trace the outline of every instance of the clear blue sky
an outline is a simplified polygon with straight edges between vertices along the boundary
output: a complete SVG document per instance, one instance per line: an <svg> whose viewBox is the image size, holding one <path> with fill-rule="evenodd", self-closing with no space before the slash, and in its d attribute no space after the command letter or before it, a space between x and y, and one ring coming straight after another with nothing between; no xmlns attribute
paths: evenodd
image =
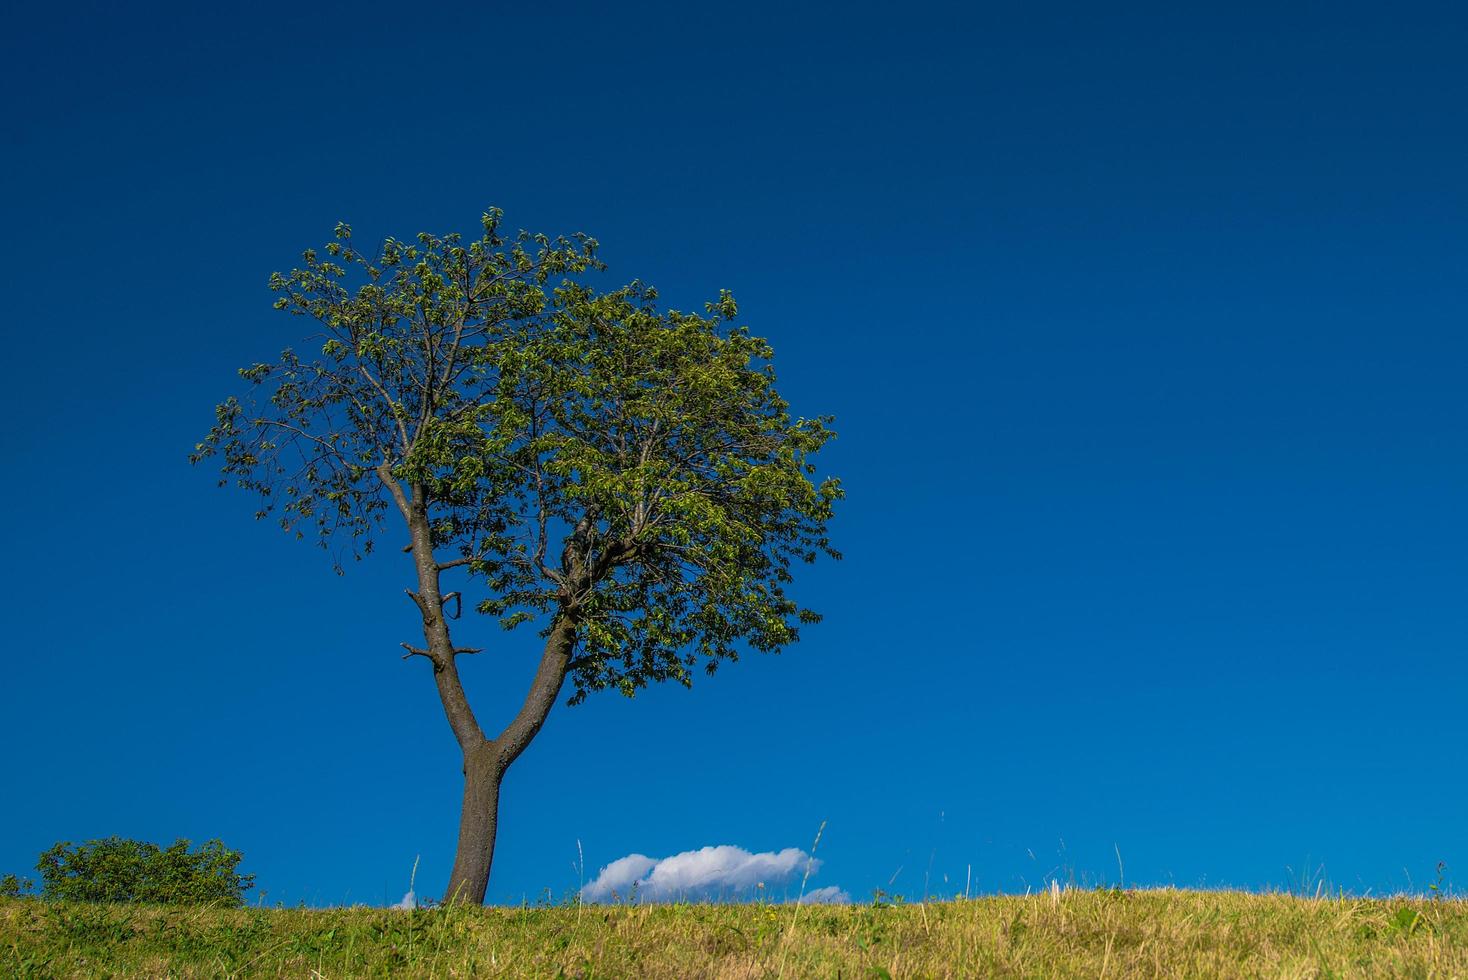
<svg viewBox="0 0 1468 980"><path fill-rule="evenodd" d="M1350 890L1422 887L1438 861L1468 877L1465 686L1468 682L1468 309L1468 17L1457 4L1033 4L871 7L473 4L453 9L344 5L15 8L4 31L5 357L0 508L8 517L4 566L0 871L24 871L56 839L221 837L244 852L270 902L392 901L421 853L420 893L447 880L461 784L455 750L423 664L397 656L416 629L406 567L391 551L337 579L325 555L249 519L252 503L184 460L241 367L298 340L299 322L272 312L265 279L348 219L361 237L474 228L482 207L503 206L512 225L599 236L613 283L640 276L683 309L730 287L748 323L775 343L783 390L799 412L839 418L827 465L850 491L833 530L848 559L809 572L802 594L828 618L785 656L748 660L699 685L560 708L508 779L492 900L573 889L579 839L588 872L634 851L658 857L706 845L804 849L826 819L815 885L921 894L924 889L1022 890L1056 871L1131 882L1266 887L1316 869ZM465 666L486 724L519 698L536 650L530 634Z"/></svg>

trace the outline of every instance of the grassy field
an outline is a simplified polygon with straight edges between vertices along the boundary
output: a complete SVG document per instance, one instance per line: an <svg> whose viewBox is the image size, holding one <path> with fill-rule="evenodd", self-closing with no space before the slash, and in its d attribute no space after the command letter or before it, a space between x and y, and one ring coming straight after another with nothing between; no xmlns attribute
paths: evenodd
<svg viewBox="0 0 1468 980"><path fill-rule="evenodd" d="M705 905L547 907L396 911L360 908L327 910L177 908L65 905L28 900L0 900L0 977L354 977L390 975L433 977L584 977L692 978L821 977L864 978L1031 976L1123 977L1468 977L1468 902L1338 898L1169 891L1073 891L1035 896L873 906Z"/></svg>

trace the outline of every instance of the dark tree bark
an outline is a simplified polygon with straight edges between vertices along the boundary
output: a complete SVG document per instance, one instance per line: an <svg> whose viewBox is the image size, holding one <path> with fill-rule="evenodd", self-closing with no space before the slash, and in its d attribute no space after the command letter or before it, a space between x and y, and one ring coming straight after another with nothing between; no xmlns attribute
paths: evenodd
<svg viewBox="0 0 1468 980"><path fill-rule="evenodd" d="M497 826L499 797L503 771L490 743L486 742L466 756L464 762L465 783L455 858L444 903L479 904L483 902L493 858Z"/></svg>

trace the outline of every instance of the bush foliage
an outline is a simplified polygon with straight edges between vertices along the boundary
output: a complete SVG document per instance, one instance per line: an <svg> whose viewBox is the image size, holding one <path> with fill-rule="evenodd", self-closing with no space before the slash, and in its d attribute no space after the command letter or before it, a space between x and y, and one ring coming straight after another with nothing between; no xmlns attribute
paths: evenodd
<svg viewBox="0 0 1468 980"><path fill-rule="evenodd" d="M214 839L190 850L191 842L181 838L168 847L114 836L77 845L62 841L41 855L38 864L44 897L55 900L120 903L125 902L177 905L211 903L241 905L245 891L252 887L254 875L241 875L236 870L243 856Z"/></svg>

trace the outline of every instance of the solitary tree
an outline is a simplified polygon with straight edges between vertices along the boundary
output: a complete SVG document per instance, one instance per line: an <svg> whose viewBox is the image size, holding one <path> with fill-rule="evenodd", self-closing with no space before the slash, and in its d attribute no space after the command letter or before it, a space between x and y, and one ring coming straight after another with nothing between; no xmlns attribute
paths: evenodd
<svg viewBox="0 0 1468 980"><path fill-rule="evenodd" d="M218 405L215 424L191 458L218 457L225 479L261 496L259 516L276 515L285 529L334 550L337 560L363 557L388 525L405 532L416 584L407 593L422 619L422 641L401 646L427 663L463 761L465 782L457 850L446 901L482 902L491 868L501 779L538 732L569 679L571 704L607 687L629 696L652 681L690 682L699 665L710 673L744 649L778 651L819 617L787 596L793 565L835 553L825 533L840 484L814 480L813 456L832 435L828 418L795 418L777 392L768 343L731 324L737 308L727 291L702 314L658 309L656 291L640 283L598 294L582 274L601 269L593 239L504 234L499 211L489 211L477 240L421 234L412 241L387 240L371 254L357 250L345 224L321 252L305 251L301 268L271 277L277 308L316 321L319 356L291 352L242 370L249 392ZM457 657L480 652L453 637L466 593L506 630L530 623L543 641L538 666L519 712L493 735L480 725L463 687Z"/></svg>

